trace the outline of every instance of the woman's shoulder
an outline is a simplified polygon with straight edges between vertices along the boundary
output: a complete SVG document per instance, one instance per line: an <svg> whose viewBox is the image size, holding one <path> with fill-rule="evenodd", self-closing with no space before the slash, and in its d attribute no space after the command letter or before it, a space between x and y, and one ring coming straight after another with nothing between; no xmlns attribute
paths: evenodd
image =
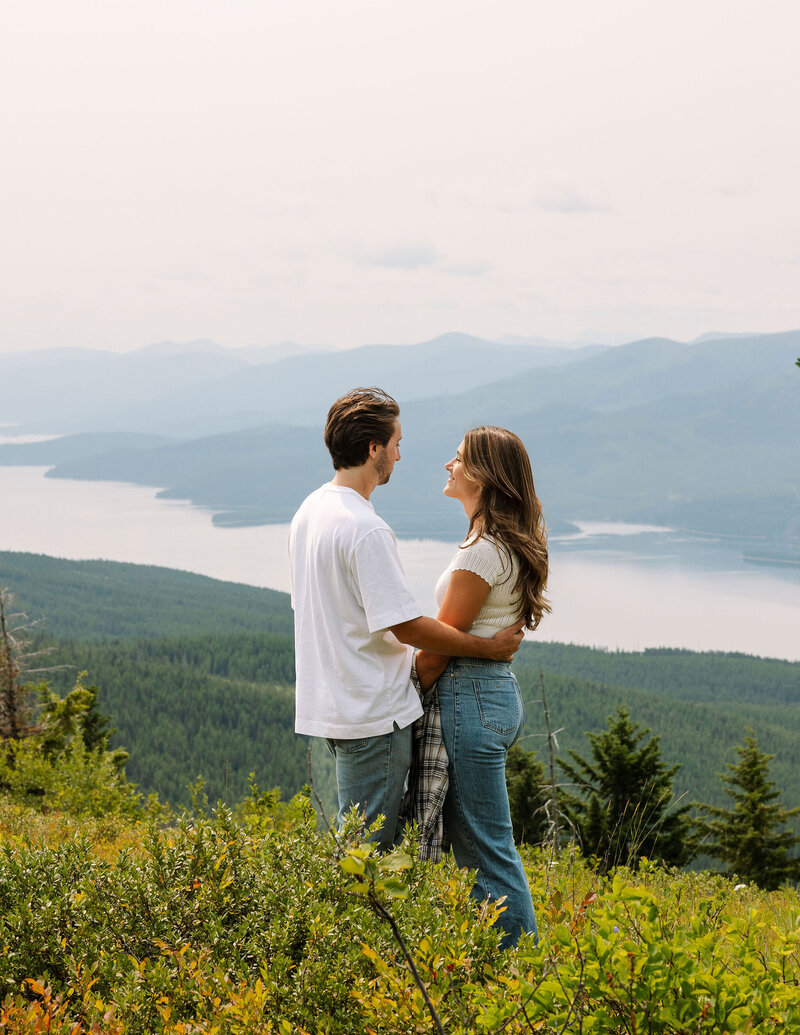
<svg viewBox="0 0 800 1035"><path fill-rule="evenodd" d="M495 538L488 536L482 536L475 539L466 541L458 550L452 564L453 570L470 570L484 578L491 584L499 577L506 573L510 559L508 553Z"/></svg>
<svg viewBox="0 0 800 1035"><path fill-rule="evenodd" d="M468 538L459 546L459 553L471 553L477 555L493 555L501 552L498 541L494 536L484 535L476 537Z"/></svg>

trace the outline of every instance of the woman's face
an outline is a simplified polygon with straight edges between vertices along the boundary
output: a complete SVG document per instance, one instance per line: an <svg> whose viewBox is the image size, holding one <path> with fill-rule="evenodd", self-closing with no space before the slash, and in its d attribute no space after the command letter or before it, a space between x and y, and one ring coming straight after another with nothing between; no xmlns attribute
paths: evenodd
<svg viewBox="0 0 800 1035"><path fill-rule="evenodd" d="M464 467L463 458L464 443L463 439L453 459L448 462L445 466L449 476L443 491L446 496L460 500L466 507L476 504L480 496L480 485L475 481L468 478Z"/></svg>

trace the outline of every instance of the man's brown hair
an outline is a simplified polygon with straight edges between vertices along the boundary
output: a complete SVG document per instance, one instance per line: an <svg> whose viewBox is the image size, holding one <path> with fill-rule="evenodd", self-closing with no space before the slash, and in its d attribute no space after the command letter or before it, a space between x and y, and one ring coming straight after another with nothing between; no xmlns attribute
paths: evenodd
<svg viewBox="0 0 800 1035"><path fill-rule="evenodd" d="M324 440L336 470L361 466L368 459L370 444L374 442L386 447L395 430L395 423L400 413L398 403L379 387L361 387L352 390L334 402L329 411L324 434Z"/></svg>

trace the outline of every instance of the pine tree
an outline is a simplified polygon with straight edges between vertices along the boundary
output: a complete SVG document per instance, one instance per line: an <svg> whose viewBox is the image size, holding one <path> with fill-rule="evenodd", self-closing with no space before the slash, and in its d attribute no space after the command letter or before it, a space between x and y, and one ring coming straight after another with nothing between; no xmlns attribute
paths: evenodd
<svg viewBox="0 0 800 1035"><path fill-rule="evenodd" d="M726 793L735 802L732 810L703 805L698 806L709 818L696 820L697 829L706 839L702 846L704 851L728 865L729 871L768 890L774 890L785 881L800 878L800 859L789 857L790 850L800 842L800 838L784 827L788 819L800 813L800 807L787 809L778 803L779 794L769 776L769 763L774 756L761 752L751 731L744 744L736 749L740 759L739 764L727 763L728 774L720 774Z"/></svg>
<svg viewBox="0 0 800 1035"><path fill-rule="evenodd" d="M579 793L564 794L565 811L578 833L584 854L597 857L602 872L617 864L636 865L642 856L681 866L692 854L691 828L686 814L690 805L674 807L672 781L680 766L668 767L661 759L659 737L655 736L640 744L650 731L632 723L628 710L620 708L615 716L608 716L608 731L587 734L592 752L591 762L570 749L571 763L560 759L560 765Z"/></svg>

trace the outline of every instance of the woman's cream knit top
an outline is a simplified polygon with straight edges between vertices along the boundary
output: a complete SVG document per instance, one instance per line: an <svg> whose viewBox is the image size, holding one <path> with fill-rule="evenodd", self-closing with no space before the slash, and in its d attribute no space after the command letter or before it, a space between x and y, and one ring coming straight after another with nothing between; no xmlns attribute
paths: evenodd
<svg viewBox="0 0 800 1035"><path fill-rule="evenodd" d="M465 570L475 573L490 586L486 600L469 632L474 635L488 638L493 636L500 630L513 624L520 612L520 595L514 592L514 586L518 576L518 563L513 553L510 565L505 551L491 538L481 538L476 541L460 548L437 582L435 592L437 607L441 607L448 587L451 573L456 570Z"/></svg>

